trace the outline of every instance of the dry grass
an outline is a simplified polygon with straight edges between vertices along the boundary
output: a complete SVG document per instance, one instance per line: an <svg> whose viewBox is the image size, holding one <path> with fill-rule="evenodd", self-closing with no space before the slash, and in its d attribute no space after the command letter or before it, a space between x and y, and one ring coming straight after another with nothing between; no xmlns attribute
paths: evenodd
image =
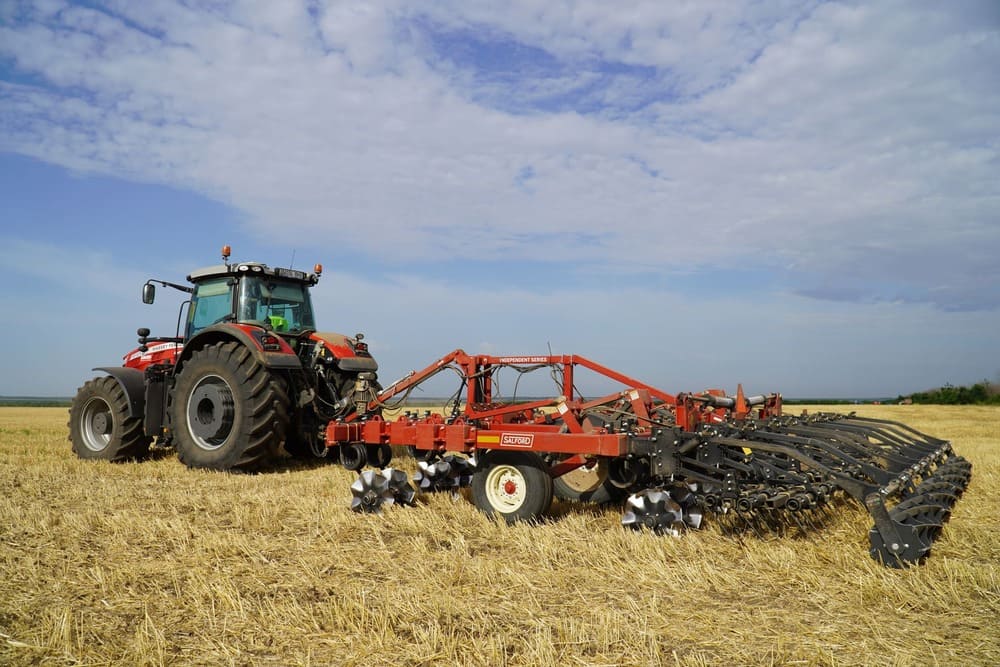
<svg viewBox="0 0 1000 667"><path fill-rule="evenodd" d="M866 555L869 518L848 500L837 504L822 529L807 537L792 528L783 536L726 536L716 522L679 540L627 532L619 526L619 510L560 503L544 525L507 527L486 521L467 500L425 496L417 508L393 509L381 517L356 515L348 510L351 474L336 466L304 467L251 476L187 470L173 456L127 466L81 462L71 454L66 438L66 410L0 408L0 664L224 664L705 665L815 664L1000 665L1000 528L997 499L1000 488L1000 408L863 406L860 413L897 418L952 442L975 466L973 481L926 566L903 571L884 569Z"/></svg>

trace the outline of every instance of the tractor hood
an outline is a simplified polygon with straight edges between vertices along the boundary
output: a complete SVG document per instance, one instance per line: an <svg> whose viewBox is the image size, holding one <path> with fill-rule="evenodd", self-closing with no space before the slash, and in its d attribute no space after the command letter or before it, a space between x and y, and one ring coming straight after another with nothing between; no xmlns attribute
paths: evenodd
<svg viewBox="0 0 1000 667"><path fill-rule="evenodd" d="M314 332L309 337L323 344L328 351L336 358L338 367L342 370L354 372L363 371L378 371L378 364L368 351L367 344L354 337L350 337L342 334L330 332Z"/></svg>

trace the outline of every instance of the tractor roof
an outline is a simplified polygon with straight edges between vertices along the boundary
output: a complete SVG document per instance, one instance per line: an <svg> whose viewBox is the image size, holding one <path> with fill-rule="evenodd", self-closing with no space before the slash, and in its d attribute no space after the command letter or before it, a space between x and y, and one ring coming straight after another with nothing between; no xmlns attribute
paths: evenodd
<svg viewBox="0 0 1000 667"><path fill-rule="evenodd" d="M273 268L261 263L251 262L237 262L239 263L215 265L198 269L187 276L187 280L194 283L210 278L226 276L259 275L271 276L312 285L317 284L319 277L318 273L308 273L298 270L283 268Z"/></svg>

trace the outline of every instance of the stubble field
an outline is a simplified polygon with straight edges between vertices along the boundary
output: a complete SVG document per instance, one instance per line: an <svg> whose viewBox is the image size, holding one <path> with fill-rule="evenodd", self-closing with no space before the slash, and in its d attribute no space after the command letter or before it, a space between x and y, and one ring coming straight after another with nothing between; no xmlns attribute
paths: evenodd
<svg viewBox="0 0 1000 667"><path fill-rule="evenodd" d="M78 461L67 443L65 408L0 408L0 664L409 665L761 665L765 664L1000 665L1000 407L859 406L859 415L895 418L951 442L974 465L973 480L925 566L902 571L883 568L867 556L868 515L850 500L837 501L809 535L791 526L781 534L731 534L710 517L703 529L675 539L625 531L617 509L556 502L551 519L540 525L506 527L487 520L464 497L421 496L416 508L392 508L382 516L358 515L348 509L353 474L337 466L290 466L254 476L188 470L171 455L136 464L116 465ZM402 458L397 464L412 474L414 462Z"/></svg>

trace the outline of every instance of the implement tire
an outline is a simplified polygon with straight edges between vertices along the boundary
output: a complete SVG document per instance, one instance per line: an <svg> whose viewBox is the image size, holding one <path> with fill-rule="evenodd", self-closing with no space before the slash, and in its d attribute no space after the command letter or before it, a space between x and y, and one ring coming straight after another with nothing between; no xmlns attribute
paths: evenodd
<svg viewBox="0 0 1000 667"><path fill-rule="evenodd" d="M625 491L616 487L608 480L608 459L601 459L590 466L582 466L563 475L553 480L553 484L555 497L560 499L601 505L619 501L624 497Z"/></svg>
<svg viewBox="0 0 1000 667"><path fill-rule="evenodd" d="M68 425L72 449L81 459L93 459L119 462L144 459L147 455L152 438L144 435L143 420L137 417L129 417L129 401L119 382L110 376L94 378L80 387L71 405Z"/></svg>
<svg viewBox="0 0 1000 667"><path fill-rule="evenodd" d="M509 524L521 521L531 521L543 515L551 506L553 495L553 484L542 460L537 454L526 452L494 451L489 453L485 462L472 476L471 490L474 504L488 516L502 518Z"/></svg>
<svg viewBox="0 0 1000 667"><path fill-rule="evenodd" d="M170 408L176 449L180 460L189 467L222 470L254 471L274 459L284 440L289 419L289 398L269 370L258 362L245 346L233 341L215 343L195 351L180 371L176 381Z"/></svg>

